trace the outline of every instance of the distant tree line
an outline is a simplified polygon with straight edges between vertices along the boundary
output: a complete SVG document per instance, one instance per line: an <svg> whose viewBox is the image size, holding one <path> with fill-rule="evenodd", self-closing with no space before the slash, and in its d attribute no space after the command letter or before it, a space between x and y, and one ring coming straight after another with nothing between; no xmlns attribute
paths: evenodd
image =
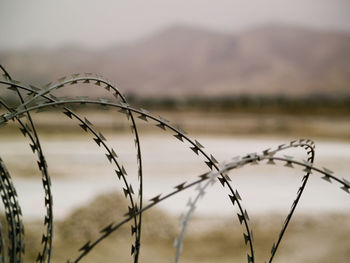
<svg viewBox="0 0 350 263"><path fill-rule="evenodd" d="M183 111L194 110L220 111L237 112L262 113L304 114L332 114L343 115L350 114L350 96L335 97L331 97L323 95L316 95L304 97L270 96L260 96L241 95L237 96L205 97L197 97L175 98L171 97L157 98L146 98L134 96L127 96L131 104L150 109L171 110Z"/></svg>
<svg viewBox="0 0 350 263"><path fill-rule="evenodd" d="M350 115L350 95L339 96L315 95L301 97L281 96L283 95L273 96L234 95L211 97L199 97L191 96L182 98L174 97L147 97L137 96L133 94L127 94L126 96L129 103L139 108L146 108L150 110L185 111L196 111L205 110L207 111L247 113L262 114L270 113L289 114L299 114L303 115L308 114L331 115ZM13 95L1 97L6 100L10 106L16 106L19 102ZM80 107L74 104L74 108Z"/></svg>

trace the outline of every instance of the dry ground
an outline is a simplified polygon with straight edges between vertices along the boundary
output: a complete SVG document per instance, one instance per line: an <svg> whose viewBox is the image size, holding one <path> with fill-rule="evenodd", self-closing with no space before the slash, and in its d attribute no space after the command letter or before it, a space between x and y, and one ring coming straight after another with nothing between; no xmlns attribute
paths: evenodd
<svg viewBox="0 0 350 263"><path fill-rule="evenodd" d="M323 214L318 216L304 215L297 215L292 221L285 235L274 261L284 263L291 262L320 263L336 262L341 263L349 262L350 254L350 214ZM194 218L190 225L184 244L181 261L185 263L214 262L224 263L229 262L246 262L246 256L248 249L243 240L243 230L237 221L235 216L234 221L230 218ZM117 202L121 205L125 205L125 199L113 194L99 197L90 204L77 210L64 220L55 224L56 236L54 244L53 262L60 262L76 258L78 254L77 250L88 240L94 240L98 235L98 231L111 220L122 217L119 210L113 210L109 207ZM142 248L140 262L146 263L157 262L168 262L174 258L175 250L172 246L174 236L178 233L179 227L175 219L158 210L153 210L145 214ZM129 236L130 225L113 234L94 249L82 262L132 262L130 255L130 249L132 242ZM260 215L251 219L251 226L254 232L254 240L256 255L256 262L265 262L270 254L271 245L275 242L284 218L280 215ZM26 256L27 262L33 262L40 247L40 234L41 224L31 222L27 223Z"/></svg>

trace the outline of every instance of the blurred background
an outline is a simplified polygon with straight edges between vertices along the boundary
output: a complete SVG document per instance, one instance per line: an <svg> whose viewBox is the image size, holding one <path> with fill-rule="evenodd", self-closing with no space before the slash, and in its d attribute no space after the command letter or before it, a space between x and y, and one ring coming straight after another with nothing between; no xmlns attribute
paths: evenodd
<svg viewBox="0 0 350 263"><path fill-rule="evenodd" d="M226 1L181 0L175 1L154 0L148 1L16 1L0 1L0 62L14 79L40 87L66 75L88 72L100 74L115 83L131 105L144 108L179 125L204 146L206 151L220 161L230 160L233 156L262 151L299 138L309 138L316 142L315 166L332 169L338 178L350 178L350 2L345 0L293 1L278 0ZM86 241L97 237L97 230L120 218L127 210L127 201L120 197L122 186L115 178L113 168L89 135L58 109L33 115L48 163L53 187L56 237L53 258L59 261L78 256L78 250ZM328 184L316 176L311 178L276 257L276 262L331 262L348 262L350 250L348 237L350 233L349 196L335 185ZM267 260L273 243L277 238L303 176L302 170L262 164L257 167L246 167L230 173L234 188L238 190L249 213L256 241L257 260ZM239 224L227 194L219 185L213 185L199 204L184 244L183 262L246 262L246 249ZM162 132L151 123L138 121L144 165L144 192L146 199L171 191L172 187L184 181L190 181L208 169L201 158L167 132ZM45 210L40 175L26 138L22 136L16 125L12 124L0 130L0 152L13 177L18 193L27 232L27 260L34 261L39 250ZM140 262L164 262L174 257L173 238L179 234L178 216L185 212L187 199L196 193L190 191L166 202L147 214ZM76 109L78 113L88 118L104 135L117 152L134 185L137 190L137 166L133 138L128 120L113 109L104 109L85 105ZM118 254L122 262L131 262L129 235L124 231L100 245L84 262L111 262ZM108 97L107 90L72 86L58 91L57 96ZM0 96L14 106L18 98L2 85ZM306 154L302 149L282 153L306 159Z"/></svg>

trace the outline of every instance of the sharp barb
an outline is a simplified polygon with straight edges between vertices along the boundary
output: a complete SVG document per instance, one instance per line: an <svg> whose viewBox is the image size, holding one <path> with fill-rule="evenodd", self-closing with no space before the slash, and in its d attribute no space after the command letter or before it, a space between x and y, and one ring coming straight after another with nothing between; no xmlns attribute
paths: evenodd
<svg viewBox="0 0 350 263"><path fill-rule="evenodd" d="M173 136L182 142L183 142L183 136L181 134L177 134L175 135Z"/></svg>
<svg viewBox="0 0 350 263"><path fill-rule="evenodd" d="M324 175L326 176L321 177L322 179L330 183L332 183L332 182L329 176L328 175Z"/></svg>
<svg viewBox="0 0 350 263"><path fill-rule="evenodd" d="M166 130L165 125L162 123L160 123L158 124L155 125L163 130Z"/></svg>

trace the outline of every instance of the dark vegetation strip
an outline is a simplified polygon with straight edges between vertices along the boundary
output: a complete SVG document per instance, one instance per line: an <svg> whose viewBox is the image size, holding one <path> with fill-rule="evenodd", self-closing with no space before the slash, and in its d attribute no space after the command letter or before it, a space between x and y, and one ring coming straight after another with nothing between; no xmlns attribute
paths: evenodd
<svg viewBox="0 0 350 263"><path fill-rule="evenodd" d="M159 98L147 97L140 97L129 93L126 97L129 103L138 107L146 108L150 110L183 111L200 111L204 109L207 111L218 112L222 111L229 112L264 114L270 113L304 115L331 115L348 116L350 113L350 95L336 96L331 96L316 94L304 97L294 97L278 95L268 96L238 95L230 95L218 97L183 97L179 98L175 97L163 97ZM10 106L17 104L17 98L8 94L4 99ZM101 109L97 105L95 109Z"/></svg>
<svg viewBox="0 0 350 263"><path fill-rule="evenodd" d="M191 110L200 110L204 109L215 112L221 111L242 112L261 114L271 113L294 114L301 115L305 114L326 115L331 115L335 114L340 115L348 115L350 112L350 95L332 97L324 95L314 95L306 97L271 96L252 96L246 95L217 97L213 98L198 97L176 98L167 97L163 98L146 98L129 95L128 100L130 104L150 109L186 111Z"/></svg>

